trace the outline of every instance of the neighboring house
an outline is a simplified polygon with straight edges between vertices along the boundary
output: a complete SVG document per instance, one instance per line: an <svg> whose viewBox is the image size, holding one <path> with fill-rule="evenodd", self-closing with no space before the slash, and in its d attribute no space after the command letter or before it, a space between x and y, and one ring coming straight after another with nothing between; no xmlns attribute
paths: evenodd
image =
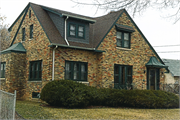
<svg viewBox="0 0 180 120"><path fill-rule="evenodd" d="M165 83L170 84L179 84L180 82L180 60L168 59L162 59L165 64L165 65L170 66L168 68L170 72L169 73L165 73Z"/></svg>
<svg viewBox="0 0 180 120"><path fill-rule="evenodd" d="M153 89L158 90L160 86L160 83L164 83L164 74L167 70L167 66L166 66L132 19L125 9L107 14L103 16L94 18L80 15L47 7L31 3L29 3L15 21L9 28L11 41L11 44L9 48L1 52L1 89L11 92L17 89L17 97L23 99L29 99L36 98L38 93L39 93L45 84L52 80L56 80L67 79L81 82L92 86L110 88L121 88L127 85L132 85L138 89Z"/></svg>

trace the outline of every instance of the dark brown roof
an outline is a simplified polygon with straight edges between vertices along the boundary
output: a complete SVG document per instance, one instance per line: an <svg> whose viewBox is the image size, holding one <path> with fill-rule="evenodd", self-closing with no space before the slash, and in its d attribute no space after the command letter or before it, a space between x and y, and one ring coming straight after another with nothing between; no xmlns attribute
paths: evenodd
<svg viewBox="0 0 180 120"><path fill-rule="evenodd" d="M113 25L115 25L115 23L118 18L123 11L123 10L118 11L116 12L112 12L106 15L100 17L94 18L81 15L80 15L73 13L65 11L54 9L55 8L46 7L47 8L59 13L60 14L66 14L75 16L83 18L92 20L96 20L97 21L93 24L90 24L90 35L89 44L82 43L76 42L68 41L70 45L70 46L74 46L90 48L96 48L104 37L108 32ZM55 43L60 44L67 45L63 37L61 36L53 22L47 13L42 7L45 7L45 6L38 5L33 3L30 3L43 28L47 35L51 43Z"/></svg>
<svg viewBox="0 0 180 120"><path fill-rule="evenodd" d="M53 22L47 13L47 12L44 11L41 7L41 6L31 3L30 4L36 15L38 19L44 30L50 41L50 42L55 43L62 44L66 44L62 36L61 36Z"/></svg>

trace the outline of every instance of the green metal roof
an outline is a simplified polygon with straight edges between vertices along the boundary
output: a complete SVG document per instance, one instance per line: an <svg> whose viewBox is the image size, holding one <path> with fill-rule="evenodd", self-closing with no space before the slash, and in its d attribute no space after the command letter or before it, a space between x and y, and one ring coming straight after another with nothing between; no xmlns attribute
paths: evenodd
<svg viewBox="0 0 180 120"><path fill-rule="evenodd" d="M15 43L17 44L13 44L12 46L5 50L1 51L1 55L2 54L13 52L22 53L26 53L26 50L22 44L23 43Z"/></svg>
<svg viewBox="0 0 180 120"><path fill-rule="evenodd" d="M146 66L151 67L163 68L167 68L169 67L159 62L156 57L151 57L147 64L146 65Z"/></svg>

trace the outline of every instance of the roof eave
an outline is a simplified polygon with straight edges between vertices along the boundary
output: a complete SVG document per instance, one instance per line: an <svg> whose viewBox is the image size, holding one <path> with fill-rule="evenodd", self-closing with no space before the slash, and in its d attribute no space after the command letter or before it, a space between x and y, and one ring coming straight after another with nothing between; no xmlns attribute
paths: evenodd
<svg viewBox="0 0 180 120"><path fill-rule="evenodd" d="M106 51L104 51L98 50L94 48L89 48L76 46L70 46L61 44L51 43L52 44L47 47L53 47L57 46L67 48L77 49L82 50L91 51L101 53Z"/></svg>
<svg viewBox="0 0 180 120"><path fill-rule="evenodd" d="M66 16L77 19L83 20L91 23L95 23L97 21L95 20L86 18L72 15L62 13L62 16Z"/></svg>

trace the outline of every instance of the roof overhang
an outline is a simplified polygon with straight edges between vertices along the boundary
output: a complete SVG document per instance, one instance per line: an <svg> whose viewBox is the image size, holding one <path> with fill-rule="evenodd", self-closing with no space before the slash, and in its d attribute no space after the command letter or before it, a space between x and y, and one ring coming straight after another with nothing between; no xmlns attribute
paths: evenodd
<svg viewBox="0 0 180 120"><path fill-rule="evenodd" d="M116 24L115 27L116 25L116 30L130 32L134 32L135 31L132 27L124 25Z"/></svg>
<svg viewBox="0 0 180 120"><path fill-rule="evenodd" d="M26 50L22 44L23 43L15 43L17 44L13 44L12 46L5 50L1 51L1 54L12 53L10 52L21 53L26 53Z"/></svg>
<svg viewBox="0 0 180 120"><path fill-rule="evenodd" d="M159 62L156 57L151 57L147 64L145 65L148 67L162 68L167 68L169 67Z"/></svg>
<svg viewBox="0 0 180 120"><path fill-rule="evenodd" d="M90 51L100 53L105 52L105 51L94 49L96 48L89 48L76 46L69 46L61 44L51 43L52 44L47 47L56 47L57 46L65 48L69 48L83 50Z"/></svg>
<svg viewBox="0 0 180 120"><path fill-rule="evenodd" d="M97 20L90 19L83 17L81 17L73 15L66 14L62 13L62 16L67 16L71 18L79 19L85 21L92 23L95 23L96 21Z"/></svg>

